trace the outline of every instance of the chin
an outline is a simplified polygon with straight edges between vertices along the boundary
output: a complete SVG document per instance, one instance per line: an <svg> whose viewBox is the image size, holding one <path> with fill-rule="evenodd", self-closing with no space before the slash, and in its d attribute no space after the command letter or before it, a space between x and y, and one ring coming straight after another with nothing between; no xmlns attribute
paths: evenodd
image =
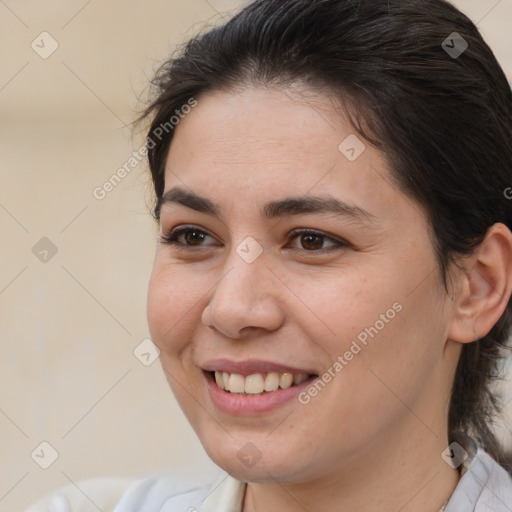
<svg viewBox="0 0 512 512"><path fill-rule="evenodd" d="M203 442L204 449L215 464L235 478L241 481L257 483L294 482L300 480L300 476L304 471L300 464L304 465L306 459L297 460L290 456L290 452L282 453L269 443L261 451L256 447L257 441L253 442L242 439L238 441L234 435L230 442Z"/></svg>

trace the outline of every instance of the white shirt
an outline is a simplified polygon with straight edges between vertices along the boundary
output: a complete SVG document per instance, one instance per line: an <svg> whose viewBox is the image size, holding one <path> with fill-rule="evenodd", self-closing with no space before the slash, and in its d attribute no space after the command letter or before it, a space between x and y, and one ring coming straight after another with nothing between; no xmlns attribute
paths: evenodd
<svg viewBox="0 0 512 512"><path fill-rule="evenodd" d="M179 488L175 478L169 477L154 477L143 480L130 487L114 510L114 512L242 512L244 495L247 484L225 474L212 485L183 488ZM469 456L462 466L460 480L443 512L512 512L512 480L506 471L485 452L477 447L473 441L468 438L463 447L468 451Z"/></svg>

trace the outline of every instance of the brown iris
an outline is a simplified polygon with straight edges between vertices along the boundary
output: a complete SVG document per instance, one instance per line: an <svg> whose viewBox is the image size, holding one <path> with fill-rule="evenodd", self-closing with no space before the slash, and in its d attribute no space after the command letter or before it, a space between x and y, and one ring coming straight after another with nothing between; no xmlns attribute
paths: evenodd
<svg viewBox="0 0 512 512"><path fill-rule="evenodd" d="M203 241L205 237L205 233L202 232L198 230L189 230L184 233L184 238L187 244L190 245L200 245L202 241Z"/></svg>
<svg viewBox="0 0 512 512"><path fill-rule="evenodd" d="M325 238L321 235L312 234L308 233L301 236L301 245L306 249L310 250L314 250L321 249Z"/></svg>

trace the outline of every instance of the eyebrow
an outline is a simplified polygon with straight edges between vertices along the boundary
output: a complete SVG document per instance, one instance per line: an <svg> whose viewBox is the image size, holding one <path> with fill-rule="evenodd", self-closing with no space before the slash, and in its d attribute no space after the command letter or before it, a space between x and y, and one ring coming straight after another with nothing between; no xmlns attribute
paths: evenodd
<svg viewBox="0 0 512 512"><path fill-rule="evenodd" d="M290 197L264 204L261 215L268 219L281 218L285 216L318 213L327 213L339 215L367 224L372 224L376 217L366 210L357 206L337 199L329 195L321 196L306 196ZM159 199L155 209L155 217L159 220L161 208L166 204L178 204L205 214L220 217L221 208L211 200L179 187L174 187L163 194Z"/></svg>

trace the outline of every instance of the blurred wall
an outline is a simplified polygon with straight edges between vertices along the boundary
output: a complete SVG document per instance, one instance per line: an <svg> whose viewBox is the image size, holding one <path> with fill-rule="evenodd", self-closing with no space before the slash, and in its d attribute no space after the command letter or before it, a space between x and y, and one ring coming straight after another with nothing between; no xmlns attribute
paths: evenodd
<svg viewBox="0 0 512 512"><path fill-rule="evenodd" d="M97 190L140 148L141 138L133 136L130 126L154 69L184 39L242 5L242 0L0 0L0 235L0 325L2 340L0 347L0 512L20 510L49 490L90 477L107 476L140 477L162 469L186 471L205 477L214 473L214 465L208 460L170 393L158 363L150 364L143 340L149 336L145 315L146 286L151 268L156 231L148 211L149 183L144 162L127 165L130 170L117 186L101 194ZM454 2L478 24L508 74L512 78L512 0L461 0Z"/></svg>

